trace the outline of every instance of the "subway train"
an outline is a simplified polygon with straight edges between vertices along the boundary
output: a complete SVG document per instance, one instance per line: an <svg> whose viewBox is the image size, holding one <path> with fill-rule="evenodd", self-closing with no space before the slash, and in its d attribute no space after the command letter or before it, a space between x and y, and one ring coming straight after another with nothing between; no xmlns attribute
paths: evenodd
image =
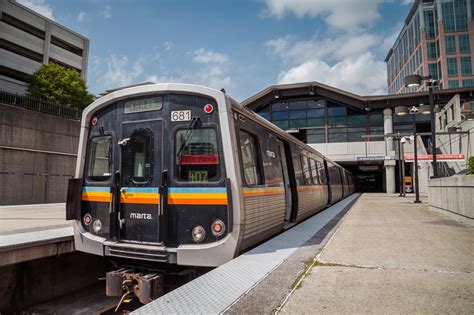
<svg viewBox="0 0 474 315"><path fill-rule="evenodd" d="M75 179L69 181L66 209L67 220L73 220L75 246L77 250L127 261L128 266L159 263L175 265L216 267L232 259L245 250L277 234L353 193L354 187L351 174L342 167L240 104L222 91L200 86L174 83L170 84L146 84L114 91L98 99L84 110L82 117Z"/></svg>

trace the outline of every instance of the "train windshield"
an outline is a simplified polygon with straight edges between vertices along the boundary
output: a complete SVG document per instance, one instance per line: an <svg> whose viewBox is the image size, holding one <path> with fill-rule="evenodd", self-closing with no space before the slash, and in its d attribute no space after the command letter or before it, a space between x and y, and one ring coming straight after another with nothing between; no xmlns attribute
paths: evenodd
<svg viewBox="0 0 474 315"><path fill-rule="evenodd" d="M220 180L220 171L217 138L215 129L209 128L192 129L192 133L185 129L177 131L175 144L176 146L176 161L175 174L177 180L188 182L214 182Z"/></svg>
<svg viewBox="0 0 474 315"><path fill-rule="evenodd" d="M109 135L103 136L94 137L91 139L87 173L88 177L92 180L100 181L108 179L111 175L111 151L112 137Z"/></svg>

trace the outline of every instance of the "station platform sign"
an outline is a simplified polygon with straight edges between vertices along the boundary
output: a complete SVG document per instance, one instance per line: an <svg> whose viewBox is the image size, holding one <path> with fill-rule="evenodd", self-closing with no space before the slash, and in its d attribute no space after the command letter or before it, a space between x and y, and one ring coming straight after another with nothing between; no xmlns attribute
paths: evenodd
<svg viewBox="0 0 474 315"><path fill-rule="evenodd" d="M436 154L436 157L438 162L443 161L462 161L466 158L464 154ZM428 161L432 161L432 155L430 154L418 154L417 157L419 161L424 161L424 162ZM413 162L415 157L413 156L415 155L406 155L404 158L406 162Z"/></svg>

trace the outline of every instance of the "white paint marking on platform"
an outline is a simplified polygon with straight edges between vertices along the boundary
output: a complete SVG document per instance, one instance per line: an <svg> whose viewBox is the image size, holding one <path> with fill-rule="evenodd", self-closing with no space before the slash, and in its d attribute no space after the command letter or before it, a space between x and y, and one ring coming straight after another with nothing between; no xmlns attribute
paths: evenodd
<svg viewBox="0 0 474 315"><path fill-rule="evenodd" d="M154 314L158 313L171 314L188 314L193 313L218 314L223 312L243 295L254 287L320 230L351 203L359 194L354 194L283 233L248 252L165 295L157 300L146 305L131 314Z"/></svg>

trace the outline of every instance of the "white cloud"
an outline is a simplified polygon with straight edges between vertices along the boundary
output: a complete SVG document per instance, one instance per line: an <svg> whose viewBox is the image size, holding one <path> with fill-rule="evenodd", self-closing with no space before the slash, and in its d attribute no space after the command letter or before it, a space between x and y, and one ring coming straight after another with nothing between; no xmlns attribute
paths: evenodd
<svg viewBox="0 0 474 315"><path fill-rule="evenodd" d="M331 65L319 59L314 59L293 67L286 71L279 72L278 81L279 84L300 82L315 81L323 83L361 95L373 95L386 93L386 67L384 62L377 60L369 51L357 57L348 57L333 65Z"/></svg>
<svg viewBox="0 0 474 315"><path fill-rule="evenodd" d="M286 37L270 40L265 43L270 52L277 55L287 62L297 62L299 63L316 58L326 58L330 60L336 60L350 56L354 56L365 52L380 43L380 38L375 35L369 34L350 35L346 34L333 38L318 38L302 41L293 41L290 37Z"/></svg>
<svg viewBox="0 0 474 315"><path fill-rule="evenodd" d="M112 8L108 5L104 8L105 9L101 11L101 15L105 18L108 19L112 18Z"/></svg>
<svg viewBox="0 0 474 315"><path fill-rule="evenodd" d="M163 43L166 51L169 51L174 48L174 43L169 41L166 41Z"/></svg>
<svg viewBox="0 0 474 315"><path fill-rule="evenodd" d="M87 15L87 13L83 11L80 11L77 17L78 22L83 22L85 19Z"/></svg>
<svg viewBox="0 0 474 315"><path fill-rule="evenodd" d="M53 7L45 2L45 0L17 0L17 2L44 16L52 20L54 20L53 9Z"/></svg>
<svg viewBox="0 0 474 315"><path fill-rule="evenodd" d="M197 63L204 64L214 63L215 64L223 64L228 62L229 61L228 57L224 54L215 52L211 50L206 50L203 48L199 48L201 49L196 50L192 53L193 55L193 61Z"/></svg>
<svg viewBox="0 0 474 315"><path fill-rule="evenodd" d="M392 29L392 33L385 38L382 44L382 49L383 47L384 51L388 52L389 49L392 48L402 29L404 24L404 22L400 22Z"/></svg>
<svg viewBox="0 0 474 315"><path fill-rule="evenodd" d="M380 17L378 10L378 5L385 0L266 0L266 15L270 16L274 16L278 18L283 18L286 14L291 13L300 18L307 16L312 17L322 17L330 26L347 31L352 31L357 30L372 23Z"/></svg>
<svg viewBox="0 0 474 315"><path fill-rule="evenodd" d="M410 4L414 2L414 0L403 0L403 4L405 5Z"/></svg>
<svg viewBox="0 0 474 315"><path fill-rule="evenodd" d="M142 64L140 60L136 61L130 67L129 61L127 56L112 54L106 61L106 69L104 73L99 75L97 81L101 83L105 84L106 88L119 87L128 85L140 82L140 78L144 75L144 69ZM97 63L100 61L95 58L93 63Z"/></svg>
<svg viewBox="0 0 474 315"><path fill-rule="evenodd" d="M155 66L162 61L160 56L155 53L140 56L133 63L126 55L110 55L105 61L95 55L91 59L91 72L94 77L97 86L94 88L103 90L113 88L144 82L153 82L157 83L172 82L180 82L198 84L212 87L217 89L224 88L228 89L234 86L233 81L230 75L230 60L226 55L203 49L200 49L193 52L190 57L191 66L186 67L186 71L169 74L164 68L162 73L158 73Z"/></svg>
<svg viewBox="0 0 474 315"><path fill-rule="evenodd" d="M202 48L201 48L192 52L193 58L193 62L199 66L198 71L190 77L197 83L212 87L217 89L233 87L233 82L229 74L229 69L230 61L227 55Z"/></svg>

